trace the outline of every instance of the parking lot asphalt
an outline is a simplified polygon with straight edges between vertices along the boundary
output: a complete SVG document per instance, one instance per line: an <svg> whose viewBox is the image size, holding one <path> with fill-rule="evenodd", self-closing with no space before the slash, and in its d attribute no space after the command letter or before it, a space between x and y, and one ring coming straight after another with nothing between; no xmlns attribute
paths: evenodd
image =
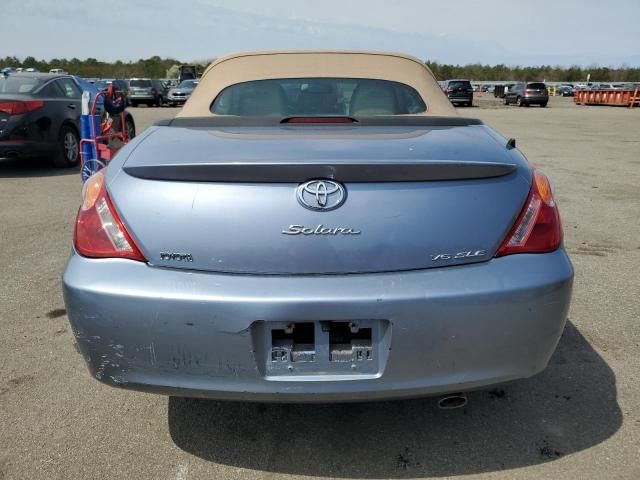
<svg viewBox="0 0 640 480"><path fill-rule="evenodd" d="M156 479L333 477L338 478L409 478L452 477L504 479L640 479L640 109L574 106L570 99L552 98L548 109L507 107L487 96L476 100L477 107L461 109L461 114L479 117L507 137L513 137L530 161L552 175L563 220L566 245L576 271L573 301L566 330L547 370L535 377L487 391L471 392L468 407L450 411L439 411L433 398L377 403L330 405L276 405L229 403L165 397L113 389L93 380L75 349L62 298L60 276L70 250L74 217L80 201L81 182L78 170L53 170L43 162L0 161L0 479ZM139 132L159 118L173 116L178 109L132 108Z"/></svg>

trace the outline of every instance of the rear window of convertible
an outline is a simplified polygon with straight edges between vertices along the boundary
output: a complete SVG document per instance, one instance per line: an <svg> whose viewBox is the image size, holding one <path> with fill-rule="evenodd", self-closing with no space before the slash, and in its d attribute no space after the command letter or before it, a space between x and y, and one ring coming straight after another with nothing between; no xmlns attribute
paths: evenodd
<svg viewBox="0 0 640 480"><path fill-rule="evenodd" d="M218 115L255 116L358 116L414 114L425 112L427 107L417 91L408 85L392 81L372 79L332 78L298 78L294 79L276 79L249 81L232 85L222 90L211 105L211 112Z"/></svg>

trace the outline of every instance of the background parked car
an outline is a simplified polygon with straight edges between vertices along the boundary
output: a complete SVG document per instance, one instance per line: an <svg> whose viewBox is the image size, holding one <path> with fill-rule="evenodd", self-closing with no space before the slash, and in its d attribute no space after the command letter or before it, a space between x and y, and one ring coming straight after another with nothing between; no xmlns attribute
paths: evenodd
<svg viewBox="0 0 640 480"><path fill-rule="evenodd" d="M26 73L15 73L5 77L0 77L0 158L24 158L45 156L50 158L56 167L71 167L79 164L79 119L81 112L81 89L71 76L56 74Z"/></svg>
<svg viewBox="0 0 640 480"><path fill-rule="evenodd" d="M556 87L556 93L557 95L565 97L570 96L574 96L575 94L575 89L573 85L569 84L561 84Z"/></svg>
<svg viewBox="0 0 640 480"><path fill-rule="evenodd" d="M446 80L443 90L453 105L460 104L467 106L472 106L473 100L473 88L469 80L459 79Z"/></svg>
<svg viewBox="0 0 640 480"><path fill-rule="evenodd" d="M104 80L99 79L92 82L99 90L105 90L108 88L109 84ZM128 91L126 93L128 96Z"/></svg>
<svg viewBox="0 0 640 480"><path fill-rule="evenodd" d="M91 91L93 96L100 90L87 82L81 87L79 81L69 75L24 72L0 77L0 158L16 158L49 157L55 167L72 167L78 165L80 161L79 147L80 135L81 96L84 89ZM135 125L132 117L127 113L125 117L127 131L131 136L135 136ZM121 120L116 119L116 124Z"/></svg>
<svg viewBox="0 0 640 480"><path fill-rule="evenodd" d="M548 102L549 97L546 84L542 82L532 82L528 83L519 83L510 88L504 97L504 105L514 104L521 106L529 106L533 104L541 105L539 107L546 107Z"/></svg>
<svg viewBox="0 0 640 480"><path fill-rule="evenodd" d="M132 78L129 82L129 101L134 108L140 104L145 104L149 106L161 106L164 102L165 99L163 95L164 89L165 88L161 80L157 79L141 78Z"/></svg>
<svg viewBox="0 0 640 480"><path fill-rule="evenodd" d="M183 105L190 96L198 84L198 80L185 80L176 87L169 90L168 97L168 103L170 106Z"/></svg>
<svg viewBox="0 0 640 480"><path fill-rule="evenodd" d="M593 90L606 90L619 89L619 86L611 83L598 83L600 84L595 84L591 86L592 91Z"/></svg>

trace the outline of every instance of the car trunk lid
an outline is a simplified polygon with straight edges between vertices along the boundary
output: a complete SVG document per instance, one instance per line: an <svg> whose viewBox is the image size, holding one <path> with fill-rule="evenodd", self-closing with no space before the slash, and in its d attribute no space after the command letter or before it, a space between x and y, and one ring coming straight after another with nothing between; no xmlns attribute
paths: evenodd
<svg viewBox="0 0 640 480"><path fill-rule="evenodd" d="M157 127L136 144L123 166L124 174L113 175L108 188L121 218L151 265L221 272L265 274L333 274L398 271L486 261L492 257L517 216L527 196L532 178L520 155L507 150L503 141L485 126L414 127L304 126L216 128L218 129ZM301 185L313 179L334 181L345 188L345 202L331 210L307 208L299 196ZM317 185L306 194L311 203L317 201Z"/></svg>

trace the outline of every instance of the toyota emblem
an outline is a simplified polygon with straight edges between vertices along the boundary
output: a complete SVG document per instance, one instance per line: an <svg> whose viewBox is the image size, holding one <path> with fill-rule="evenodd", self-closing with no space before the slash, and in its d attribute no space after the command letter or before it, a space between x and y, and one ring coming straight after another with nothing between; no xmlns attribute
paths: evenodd
<svg viewBox="0 0 640 480"><path fill-rule="evenodd" d="M298 186L297 191L297 197L300 204L306 208L318 211L327 211L335 209L342 205L346 199L346 191L343 185L337 182L329 180L310 180Z"/></svg>

